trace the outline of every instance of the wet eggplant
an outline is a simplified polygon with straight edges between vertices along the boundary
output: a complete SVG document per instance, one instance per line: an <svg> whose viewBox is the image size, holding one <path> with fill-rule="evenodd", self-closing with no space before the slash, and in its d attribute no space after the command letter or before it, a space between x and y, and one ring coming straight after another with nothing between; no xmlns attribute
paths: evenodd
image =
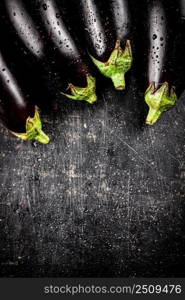
<svg viewBox="0 0 185 300"><path fill-rule="evenodd" d="M95 78L91 76L88 68L80 56L76 46L62 21L55 5L53 1L37 1L7 0L5 3L8 14L12 24L16 30L17 34L24 44L27 49L41 66L44 70L44 73L50 73L49 77L44 76L49 86L55 85L55 89L60 89L63 94L69 98L76 100L85 100L92 104L96 100L95 87ZM59 83L60 79L63 83ZM63 34L63 39L60 35Z"/></svg>
<svg viewBox="0 0 185 300"><path fill-rule="evenodd" d="M147 116L146 123L150 125L154 124L164 112L170 109L176 103L177 97L174 74L177 76L173 65L174 57L175 36L177 33L178 25L177 27L178 21L176 15L176 10L173 6L173 1L152 0L145 2L147 15L144 24L147 30L146 37L146 42L147 56L146 63L147 69L146 73L147 81L147 89L145 93L145 101L149 107L149 111Z"/></svg>
<svg viewBox="0 0 185 300"><path fill-rule="evenodd" d="M21 82L18 82L8 64L4 58L2 53L0 53L0 119L3 124L8 128L11 133L23 140L30 140L34 139L44 144L48 144L49 139L42 130L42 126L39 114L38 108L30 101L30 97L27 93L25 87L22 87Z"/></svg>
<svg viewBox="0 0 185 300"><path fill-rule="evenodd" d="M113 33L116 37L116 45L113 51L110 57L109 64L112 65L112 70L110 72L115 75L114 80L118 83L114 86L118 89L125 89L125 74L131 69L133 59L132 54L131 39L132 41L131 18L131 12L128 0L110 0L105 2L104 3L106 8L106 4L110 11L110 16L112 19L112 25L111 25ZM99 62L94 60L95 63L99 66ZM111 56L112 56L113 60L111 62ZM119 81L122 83L119 85Z"/></svg>
<svg viewBox="0 0 185 300"><path fill-rule="evenodd" d="M65 23L65 20L63 19L56 1L52 0L48 0L44 1L40 1L40 5L39 10L40 14L43 24L48 36L49 46L54 50L53 54L57 62L58 70L61 68L67 77L69 82L68 89L71 94L62 93L71 99L78 100L85 100L90 103L94 103L97 99L96 92L96 80L91 74L88 64L87 64L78 44L74 40L69 31Z"/></svg>
<svg viewBox="0 0 185 300"><path fill-rule="evenodd" d="M52 67L51 58L47 50L47 46L43 34L39 30L37 24L30 14L30 5L28 10L26 1L18 0L2 0L0 4L1 16L0 22L1 38L4 42L0 45L5 51L7 59L11 62L13 61L15 66L14 69L14 74L18 80L22 81L26 78L27 83L27 88L30 89L32 94L36 93L34 98L38 100L38 104L48 105L52 99L56 97L56 91L61 88L61 82L63 82L62 74L59 75L55 73ZM58 77L60 80L56 81ZM26 73L26 76L22 75Z"/></svg>
<svg viewBox="0 0 185 300"><path fill-rule="evenodd" d="M77 34L81 35L84 41L83 46L87 48L88 52L94 63L103 75L111 79L116 89L121 90L125 89L125 73L131 68L132 62L132 55L130 39L130 13L127 1L114 1L82 0L77 1L73 0L64 0L60 2L67 2L71 7L75 7L76 13L73 12L74 18L74 31L75 23L78 23Z"/></svg>

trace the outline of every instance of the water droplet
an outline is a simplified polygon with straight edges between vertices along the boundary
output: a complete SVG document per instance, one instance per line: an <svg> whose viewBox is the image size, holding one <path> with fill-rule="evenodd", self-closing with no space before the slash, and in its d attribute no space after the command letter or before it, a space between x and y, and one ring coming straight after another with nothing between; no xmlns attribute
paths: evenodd
<svg viewBox="0 0 185 300"><path fill-rule="evenodd" d="M155 34L153 34L153 40L157 39L157 35Z"/></svg>
<svg viewBox="0 0 185 300"><path fill-rule="evenodd" d="M47 10L47 4L44 3L42 6L44 10Z"/></svg>

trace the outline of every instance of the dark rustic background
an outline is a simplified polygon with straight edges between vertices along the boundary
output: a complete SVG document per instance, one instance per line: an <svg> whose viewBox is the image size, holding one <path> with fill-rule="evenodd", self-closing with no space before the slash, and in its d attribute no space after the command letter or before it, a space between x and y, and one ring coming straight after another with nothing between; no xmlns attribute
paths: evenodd
<svg viewBox="0 0 185 300"><path fill-rule="evenodd" d="M165 114L155 126L151 127L143 125L144 116L146 108L141 94L137 90L129 89L126 94L114 91L108 84L99 97L99 101L92 106L85 103L75 102L65 99L57 101L51 112L45 111L43 117L44 128L53 141L47 146L34 142L23 142L10 135L1 126L0 161L0 276L34 277L38 276L87 277L125 277L129 276L150 277L185 277L185 231L184 227L185 207L185 99L181 98L177 106ZM133 79L130 86L136 85Z"/></svg>

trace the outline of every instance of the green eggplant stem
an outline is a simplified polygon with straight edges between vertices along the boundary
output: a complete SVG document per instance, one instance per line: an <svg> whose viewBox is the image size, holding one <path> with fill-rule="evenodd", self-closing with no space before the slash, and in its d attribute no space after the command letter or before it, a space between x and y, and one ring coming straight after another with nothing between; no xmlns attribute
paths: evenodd
<svg viewBox="0 0 185 300"><path fill-rule="evenodd" d="M38 107L35 107L35 114L33 118L29 117L28 118L26 121L26 132L24 133L19 133L11 131L12 134L23 140L36 140L44 144L48 144L50 140L48 136L42 131L42 124L40 118L39 111Z"/></svg>
<svg viewBox="0 0 185 300"><path fill-rule="evenodd" d="M110 78L112 81L116 90L124 90L125 88L125 75L130 69L132 65L133 60L132 53L131 44L129 40L127 40L126 44L125 49L122 49L120 45L120 41L118 39L115 46L115 48L106 62L102 62L96 59L92 56L90 55L91 58L94 63L102 74L106 77Z"/></svg>
<svg viewBox="0 0 185 300"><path fill-rule="evenodd" d="M145 93L145 101L149 107L149 111L146 120L146 124L152 125L156 123L163 113L168 110L173 106L175 105L177 98L177 96L173 87L170 88L168 82L164 82L159 89L156 90L154 81L149 86Z"/></svg>
<svg viewBox="0 0 185 300"><path fill-rule="evenodd" d="M91 104L92 104L97 101L96 90L96 79L90 75L87 75L87 85L85 88L74 86L74 85L70 83L68 87L69 91L70 89L71 94L61 93L62 94L66 96L68 98L74 100L84 100Z"/></svg>

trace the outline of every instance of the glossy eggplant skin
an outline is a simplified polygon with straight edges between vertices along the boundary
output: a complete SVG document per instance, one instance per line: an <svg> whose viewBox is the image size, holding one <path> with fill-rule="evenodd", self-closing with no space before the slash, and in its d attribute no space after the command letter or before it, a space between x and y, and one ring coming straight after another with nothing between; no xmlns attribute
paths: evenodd
<svg viewBox="0 0 185 300"><path fill-rule="evenodd" d="M83 45L87 50L96 66L103 75L111 79L116 89L120 90L125 89L125 82L124 75L130 68L132 64L132 54L130 42L128 38L130 28L128 25L130 21L129 7L126 5L127 1L113 1L83 0L76 1L74 0L64 0L60 2L68 2L68 6L75 7L76 13L73 10L70 14L74 16L73 27L77 32L78 35L81 35L81 40ZM122 15L125 20L118 19L117 15L119 9ZM123 26L126 33L126 26L128 30L126 35L122 32ZM79 24L76 30L75 24ZM68 8L69 12L70 8ZM125 23L127 23L125 27Z"/></svg>
<svg viewBox="0 0 185 300"><path fill-rule="evenodd" d="M149 108L148 115L146 121L147 124L152 125L159 119L163 112L171 108L176 103L177 97L175 89L175 69L173 65L175 41L175 34L177 34L178 26L178 18L176 14L176 8L173 4L173 1L168 1L168 3L164 0L153 0L151 1L144 1L146 13L143 24L145 27L143 36L145 40L143 53L145 56L145 60L144 64L146 67L146 84L147 88L145 94L145 100Z"/></svg>
<svg viewBox="0 0 185 300"><path fill-rule="evenodd" d="M26 92L25 88L21 88L12 71L9 67L1 52L0 55L0 117L1 121L13 134L22 139L25 140L35 139L45 144L49 143L49 138L44 134L39 116L38 108L30 101L29 96Z"/></svg>
<svg viewBox="0 0 185 300"><path fill-rule="evenodd" d="M31 62L39 78L40 77L45 84L52 96L56 94L58 95L62 92L69 98L80 100L85 100L89 102L96 100L95 89L95 79L91 77L85 65L79 58L79 56L77 61L77 49L72 39L70 41L73 47L73 53L71 53L71 57L63 55L59 49L59 45L61 51L62 47L61 39L58 40L57 35L59 30L61 30L60 25L60 16L58 11L54 4L54 3L48 1L20 0L3 0L6 12L12 27L13 27L18 39L22 41L22 51L26 56L26 60ZM51 11L48 17L53 19L48 29L45 23L47 16L47 12ZM71 50L68 50L69 44L67 41L63 41L66 47L64 53L65 54ZM76 81L72 79L76 77L79 83L81 79L82 88L75 85ZM88 72L88 87L91 94L87 94L87 80L86 75ZM68 34L65 25L62 29L66 35ZM54 33L51 37L50 32L50 29ZM55 23L57 27L57 32L55 29ZM53 16L51 13L57 13ZM74 63L78 61L78 65ZM65 66L69 66L66 69ZM51 38L56 37L55 39Z"/></svg>
<svg viewBox="0 0 185 300"><path fill-rule="evenodd" d="M25 126L27 118L29 117L33 118L35 109L34 110L34 105L29 102L28 99L23 96L23 92L20 88L17 81L12 74L4 60L1 54L0 57L0 90L1 104L0 111L1 119L6 127L13 131L18 132L16 133L21 133L25 131Z"/></svg>
<svg viewBox="0 0 185 300"><path fill-rule="evenodd" d="M49 139L42 130L42 125L39 114L38 108L36 104L39 97L39 93L38 88L41 84L35 85L35 84L39 78L36 69L35 72L30 72L29 64L33 63L32 57L28 55L28 51L26 52L27 47L22 48L21 40L17 38L13 31L6 12L5 2L7 4L10 0L2 0L0 3L1 18L0 19L0 34L1 38L0 51L0 97L1 101L0 106L0 118L2 123L16 136L24 140L28 140L35 139L45 144L49 142Z"/></svg>
<svg viewBox="0 0 185 300"><path fill-rule="evenodd" d="M94 58L99 60L103 62L108 60L115 46L116 42L116 37L111 30L112 23L110 21L110 15L108 14L108 10L104 8L105 1L87 0L81 0L77 1L73 0L61 0L61 6L68 6L69 13L71 12L71 21L74 17L73 29L77 31L76 32L81 38L81 42L83 47L87 47L88 51ZM70 11L70 7L74 8ZM74 9L76 12L74 15ZM78 24L78 27L75 25Z"/></svg>
<svg viewBox="0 0 185 300"><path fill-rule="evenodd" d="M121 47L123 50L126 46L126 43L130 42L132 38L132 23L131 8L128 0L110 0L106 2L109 6L110 12L110 16L112 17L113 23L113 27L115 31L116 36L116 40L120 42Z"/></svg>
<svg viewBox="0 0 185 300"><path fill-rule="evenodd" d="M110 0L106 2L109 7L110 11L110 18L112 18L112 31L114 31L114 35L116 36L116 47L118 50L118 54L117 61L118 65L120 62L120 76L124 79L124 83L122 87L118 88L119 89L124 89L125 87L125 75L130 69L132 65L132 30L131 23L132 25L131 8L128 0ZM119 54L120 56L120 61L119 58ZM105 6L106 8L106 4L105 2Z"/></svg>
<svg viewBox="0 0 185 300"><path fill-rule="evenodd" d="M90 103L94 103L97 99L95 91L96 85L96 79L92 76L88 65L85 61L85 58L78 44L74 40L69 31L58 6L56 0L47 0L45 1L41 0L39 7L39 12L42 22L42 28L44 28L50 50L57 63L57 69L58 71L62 70L65 74L68 79L68 88L71 92L71 95L67 94L68 97L75 100L85 100Z"/></svg>
<svg viewBox="0 0 185 300"><path fill-rule="evenodd" d="M61 71L59 75L53 67L53 58L51 57L47 46L46 39L42 31L39 30L37 15L32 12L33 5L32 0L28 1L24 0L2 0L0 4L1 12L2 16L1 20L2 30L4 33L4 41L2 45L6 50L6 55L10 61L14 61L14 64L18 66L14 68L15 77L23 81L24 77L22 73L26 73L26 80L31 88L31 92L35 94L36 103L44 106L49 105L52 99L56 97L57 91L68 86L66 85ZM35 18L32 17L33 14Z"/></svg>

